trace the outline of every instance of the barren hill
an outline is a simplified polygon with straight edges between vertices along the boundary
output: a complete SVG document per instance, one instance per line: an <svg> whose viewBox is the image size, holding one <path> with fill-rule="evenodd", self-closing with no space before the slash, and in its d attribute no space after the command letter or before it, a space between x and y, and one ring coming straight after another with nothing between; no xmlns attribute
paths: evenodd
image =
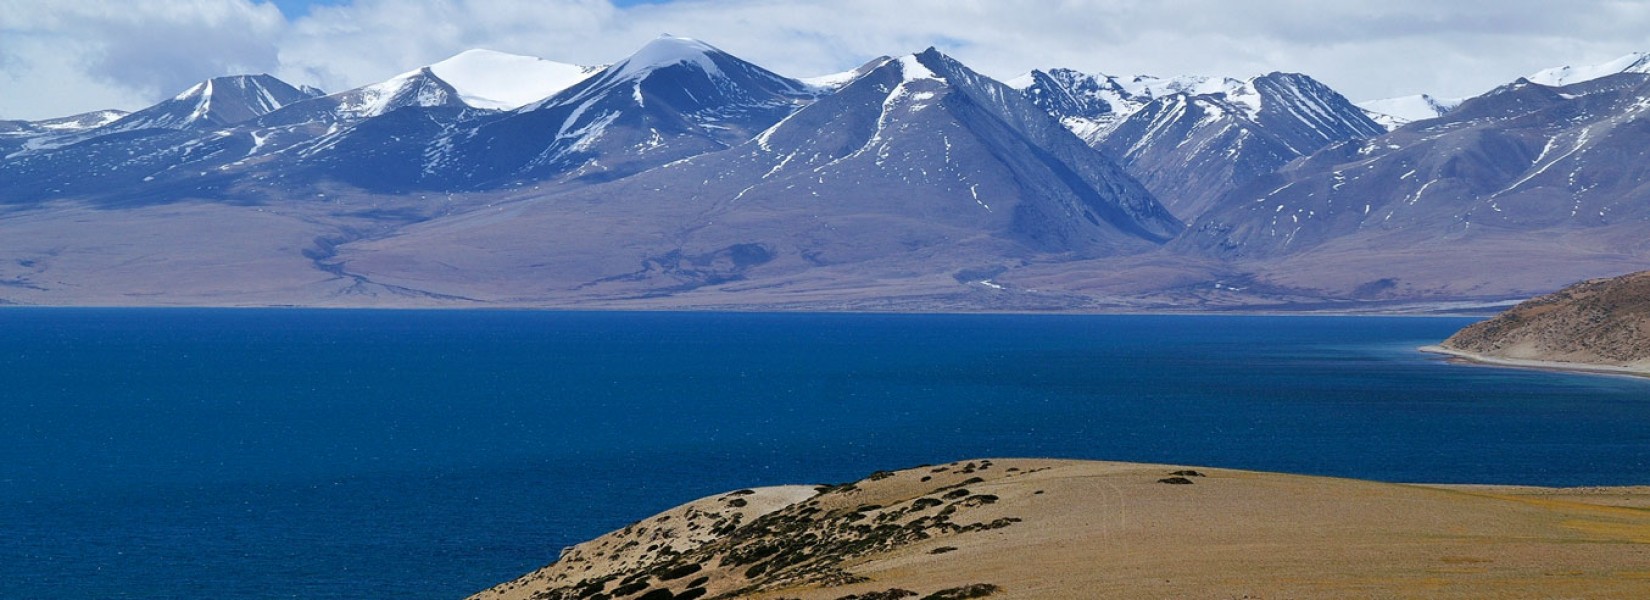
<svg viewBox="0 0 1650 600"><path fill-rule="evenodd" d="M1644 372L1650 372L1650 270L1614 278L1589 280L1522 303L1489 320L1471 325L1452 336L1442 344L1442 349L1471 358L1556 363Z"/></svg>

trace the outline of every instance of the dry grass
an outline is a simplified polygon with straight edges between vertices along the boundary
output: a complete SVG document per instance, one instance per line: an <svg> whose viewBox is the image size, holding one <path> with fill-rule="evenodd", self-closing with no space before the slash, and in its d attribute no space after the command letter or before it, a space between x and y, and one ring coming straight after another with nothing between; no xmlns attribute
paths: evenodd
<svg viewBox="0 0 1650 600"><path fill-rule="evenodd" d="M744 575L749 563L724 567L729 552L762 541L761 526L728 534L677 556L627 557L617 563L585 562L569 577L563 563L477 598L581 598L577 582L611 574L614 582L599 590L610 594L621 579L645 582L630 598L647 589L686 592L685 582L650 579L644 573L687 561L703 566L705 597L837 599L902 589L924 595L977 584L997 585L990 598L1532 598L1549 597L1642 598L1650 586L1650 487L1561 490L1507 487L1399 485L1340 479L1200 468L1191 485L1168 485L1158 482L1185 467L1117 463L1032 460L993 460L905 470L782 506L762 522L788 522L798 531L858 535L831 520L858 510L862 523L901 524L956 504L948 519L963 529L931 528L923 538L840 545L826 538L816 546L840 553L826 561L844 576L765 580ZM618 531L592 544L624 545L627 534ZM1007 524L969 529L968 524Z"/></svg>

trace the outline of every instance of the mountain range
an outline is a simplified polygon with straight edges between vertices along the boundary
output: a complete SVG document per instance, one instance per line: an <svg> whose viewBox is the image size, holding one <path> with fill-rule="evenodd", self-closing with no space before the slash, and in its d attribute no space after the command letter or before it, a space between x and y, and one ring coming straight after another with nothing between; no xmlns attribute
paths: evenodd
<svg viewBox="0 0 1650 600"><path fill-rule="evenodd" d="M212 78L146 109L0 125L0 304L674 307L869 310L1422 309L1502 303L1583 278L1640 270L1650 250L1645 238L1650 61L1637 54L1597 67L1548 69L1461 102L1419 96L1356 104L1308 75L1278 72L1248 78L1117 76L1048 68L1000 83L935 50L873 60L850 72L810 80L782 76L697 40L665 36L608 66L591 68L476 49L368 86L331 94L255 74Z"/></svg>

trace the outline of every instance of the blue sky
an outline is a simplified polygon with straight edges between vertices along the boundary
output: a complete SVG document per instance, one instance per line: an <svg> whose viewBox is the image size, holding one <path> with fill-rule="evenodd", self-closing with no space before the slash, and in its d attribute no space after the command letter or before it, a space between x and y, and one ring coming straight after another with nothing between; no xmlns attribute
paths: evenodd
<svg viewBox="0 0 1650 600"><path fill-rule="evenodd" d="M1422 93L1448 98L1475 94L1549 66L1598 64L1635 51L1650 51L1650 1L1550 0L1343 0L1309 3L1299 0L1176 0L1161 2L1117 0L447 0L0 0L0 118L38 119L104 108L135 109L159 101L211 76L266 72L290 82L338 91L382 80L476 47L583 65L612 64L663 33L700 39L786 76L805 77L847 70L878 56L907 54L933 45L986 75L1007 80L1034 68L1062 67L1118 75L1206 75L1244 78L1272 71L1302 72L1318 78L1356 101Z"/></svg>
<svg viewBox="0 0 1650 600"><path fill-rule="evenodd" d="M318 5L324 6L342 2L345 0L273 0L273 3L280 8L283 13L289 17L300 17L309 13L310 7Z"/></svg>

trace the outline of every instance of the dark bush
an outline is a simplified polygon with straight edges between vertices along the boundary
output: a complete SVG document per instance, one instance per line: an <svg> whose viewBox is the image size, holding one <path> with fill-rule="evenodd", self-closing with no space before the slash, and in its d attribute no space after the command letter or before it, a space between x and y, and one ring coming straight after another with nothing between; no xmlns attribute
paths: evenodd
<svg viewBox="0 0 1650 600"><path fill-rule="evenodd" d="M987 597L1001 590L994 584L981 583L942 590L924 597L920 600L963 600Z"/></svg>
<svg viewBox="0 0 1650 600"><path fill-rule="evenodd" d="M693 563L678 566L667 570L658 576L661 581L669 581L681 578L699 572L702 568L700 564Z"/></svg>

